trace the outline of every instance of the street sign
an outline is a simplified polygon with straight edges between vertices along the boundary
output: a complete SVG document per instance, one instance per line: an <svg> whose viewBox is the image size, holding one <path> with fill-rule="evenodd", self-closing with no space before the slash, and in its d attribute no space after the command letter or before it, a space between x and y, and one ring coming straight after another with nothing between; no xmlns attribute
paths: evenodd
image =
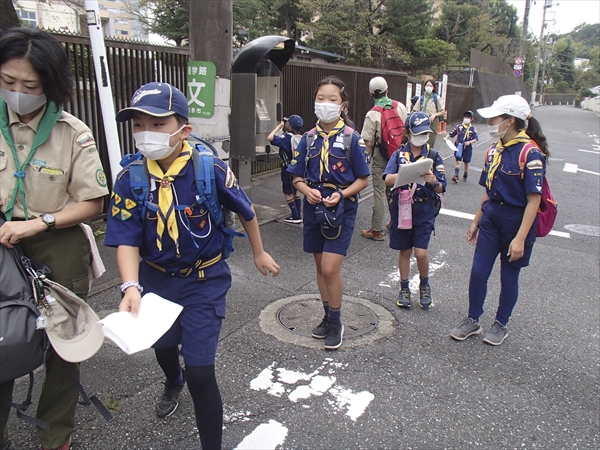
<svg viewBox="0 0 600 450"><path fill-rule="evenodd" d="M524 58L519 56L520 57L516 57L514 61L515 64L519 65L523 64L524 60Z"/></svg>
<svg viewBox="0 0 600 450"><path fill-rule="evenodd" d="M203 61L188 61L187 74L187 80L188 88L187 97L188 99L189 117L210 118L214 115L215 101L216 68L214 63Z"/></svg>
<svg viewBox="0 0 600 450"><path fill-rule="evenodd" d="M517 70L521 70L523 69L523 65L521 64L515 64L513 67L513 69Z"/></svg>
<svg viewBox="0 0 600 450"><path fill-rule="evenodd" d="M520 70L515 70L514 69L513 74L516 77L520 77L522 73L522 71Z"/></svg>

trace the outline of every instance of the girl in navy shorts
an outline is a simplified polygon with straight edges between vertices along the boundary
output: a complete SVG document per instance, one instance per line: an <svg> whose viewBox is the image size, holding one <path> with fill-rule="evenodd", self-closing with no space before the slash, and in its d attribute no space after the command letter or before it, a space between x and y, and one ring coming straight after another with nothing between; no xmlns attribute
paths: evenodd
<svg viewBox="0 0 600 450"><path fill-rule="evenodd" d="M501 287L498 307L494 323L483 340L490 345L501 345L508 335L506 326L518 299L518 280L521 267L528 267L535 239L536 217L540 202L546 162L549 155L546 139L537 120L532 118L528 102L518 95L506 95L497 99L492 106L477 110L481 116L488 119L490 136L498 140L487 152L484 166L479 183L486 188L480 206L467 233L468 243L476 245L469 285L469 309L468 316L461 325L451 331L451 337L461 341L483 331L478 321L482 313L487 290L487 282L499 253L501 262ZM522 147L532 143L536 146L527 153L524 167L520 169L519 160Z"/></svg>
<svg viewBox="0 0 600 450"><path fill-rule="evenodd" d="M349 127L344 109L348 101L348 93L343 81L331 75L320 81L317 85L315 96L315 111L318 121L315 128L303 136L288 170L293 175L295 188L305 196L304 205L303 247L305 252L314 254L317 271L317 281L325 313L323 320L311 333L314 338L325 339L325 348L332 350L341 347L343 336L343 326L340 319L343 288L341 273L341 265L351 241L358 205L357 194L367 186L370 172L366 160L366 149L360 135ZM317 205L321 204L329 208L334 207L343 201L343 211L342 226L331 229L323 228L317 218Z"/></svg>
<svg viewBox="0 0 600 450"><path fill-rule="evenodd" d="M433 159L432 171L423 174L423 183L416 186L404 185L392 192L392 199L390 203L390 248L400 251L398 263L401 287L397 306L408 309L411 305L411 292L409 288L410 259L414 248L415 257L420 276L420 306L427 309L433 306L433 302L429 282L429 260L427 248L434 225L436 210L434 199L435 194L445 192L446 182L443 160L437 152L432 152L427 143L431 132L429 116L423 112L415 111L407 117L404 130L404 145L392 155L384 171L385 184L392 187L395 183L398 171L402 164L409 164L425 158ZM412 209L412 229L398 229L399 215L398 199L401 191L408 190L414 190Z"/></svg>

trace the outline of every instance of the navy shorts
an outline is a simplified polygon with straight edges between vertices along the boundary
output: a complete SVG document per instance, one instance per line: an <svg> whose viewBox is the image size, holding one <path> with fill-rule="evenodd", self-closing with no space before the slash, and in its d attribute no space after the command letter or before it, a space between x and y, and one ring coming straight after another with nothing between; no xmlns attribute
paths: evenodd
<svg viewBox="0 0 600 450"><path fill-rule="evenodd" d="M305 197L304 203L303 250L307 253L320 253L327 252L346 256L352 237L356 215L357 205L348 198L344 199L344 219L339 236L334 239L328 239L322 234L320 224L316 221L315 210L315 205L309 204Z"/></svg>
<svg viewBox="0 0 600 450"><path fill-rule="evenodd" d="M413 216L413 229L397 229L398 219L397 195L394 195L390 208L390 239L389 248L400 251L415 248L427 249L434 228L435 218L435 206L433 200L427 200L424 202L417 202L413 204L412 212Z"/></svg>
<svg viewBox="0 0 600 450"><path fill-rule="evenodd" d="M460 159L456 157L456 151L454 154L456 161L462 161L466 163L470 163L472 159L473 150L473 146L469 145L468 147L463 148L463 151Z"/></svg>
<svg viewBox="0 0 600 450"><path fill-rule="evenodd" d="M280 177L281 175L282 186L282 190L284 194L291 195L296 195L296 190L293 185L293 175L287 171L287 167L282 167Z"/></svg>
<svg viewBox="0 0 600 450"><path fill-rule="evenodd" d="M483 214L480 222L476 248L476 252L488 256L495 256L500 253L502 263L516 268L528 266L536 238L535 233L536 223L535 221L525 240L524 253L523 257L513 262L509 262L508 250L510 244L518 232L524 214L525 208L506 205L502 202L488 200L482 206Z"/></svg>
<svg viewBox="0 0 600 450"><path fill-rule="evenodd" d="M184 358L185 364L193 366L204 366L214 364L222 321L225 317L226 307L226 294L231 285L231 273L226 261L222 260L204 270L205 279L199 279L193 273L189 276L184 278L163 273L142 261L140 265L140 283L144 288L144 292L152 292L166 299L179 304L184 308L172 327L151 347L156 348L167 348L181 345L181 354Z"/></svg>

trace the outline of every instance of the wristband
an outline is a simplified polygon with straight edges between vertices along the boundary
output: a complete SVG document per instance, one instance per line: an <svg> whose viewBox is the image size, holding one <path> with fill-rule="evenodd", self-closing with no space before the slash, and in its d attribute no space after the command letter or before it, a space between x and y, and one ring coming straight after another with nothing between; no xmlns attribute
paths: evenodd
<svg viewBox="0 0 600 450"><path fill-rule="evenodd" d="M438 181L435 182L435 183L431 185L434 190L438 188L440 186L440 182Z"/></svg>
<svg viewBox="0 0 600 450"><path fill-rule="evenodd" d="M130 287L134 287L138 289L141 294L143 291L143 287L136 281L128 281L122 284L121 283L120 289L122 293L126 293L124 292Z"/></svg>

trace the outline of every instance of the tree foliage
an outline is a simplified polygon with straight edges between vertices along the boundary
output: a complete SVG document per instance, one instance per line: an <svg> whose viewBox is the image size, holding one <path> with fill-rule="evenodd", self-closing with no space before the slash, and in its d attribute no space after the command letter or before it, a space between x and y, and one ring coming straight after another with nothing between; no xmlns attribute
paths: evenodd
<svg viewBox="0 0 600 450"><path fill-rule="evenodd" d="M150 32L155 33L167 39L174 41L177 46L180 46L188 40L189 34L189 5L188 0L139 0L131 11L134 16L142 25L146 32Z"/></svg>

